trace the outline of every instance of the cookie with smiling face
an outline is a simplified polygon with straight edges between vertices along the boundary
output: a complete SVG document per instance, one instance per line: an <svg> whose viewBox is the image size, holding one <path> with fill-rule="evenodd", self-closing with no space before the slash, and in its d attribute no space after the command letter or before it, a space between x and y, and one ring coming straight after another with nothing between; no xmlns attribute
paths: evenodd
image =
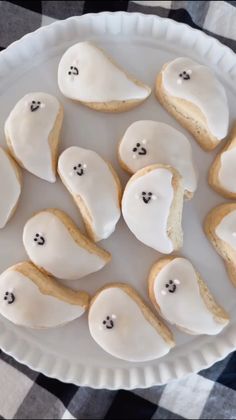
<svg viewBox="0 0 236 420"><path fill-rule="evenodd" d="M171 323L190 334L203 334L214 335L219 333L228 324L229 320L228 314L217 304L199 273L197 273L191 262L184 258L174 257L172 258L164 258L155 263L150 272L148 282L149 295L152 302L162 317Z"/></svg>
<svg viewBox="0 0 236 420"><path fill-rule="evenodd" d="M89 302L89 296L86 292L80 291L75 291L60 284L53 278L44 274L40 271L30 262L22 262L11 267L5 271L0 276L0 314L10 321L17 325L38 329L56 327L67 323L81 316L87 309Z"/></svg>
<svg viewBox="0 0 236 420"><path fill-rule="evenodd" d="M197 184L197 177L192 155L191 145L187 138L180 132L169 125L159 122L147 120L137 121L130 125L124 134L119 145L118 155L121 166L127 171L132 174L141 169L147 166L158 163L172 166L177 169L183 178L185 193L185 198L191 198L196 190Z"/></svg>
<svg viewBox="0 0 236 420"><path fill-rule="evenodd" d="M88 275L101 269L110 261L111 257L108 252L100 248L91 241L84 235L80 231L70 217L65 213L57 209L47 209L38 213L28 220L24 227L23 236L23 241L27 254L33 263L48 274L50 274L60 279L75 280Z"/></svg>
<svg viewBox="0 0 236 420"><path fill-rule="evenodd" d="M121 185L118 177L111 165L104 160L94 151L78 147L70 147L61 154L58 163L58 172L62 181L74 199L80 211L85 223L88 233L92 240L97 241L108 238L114 231L120 216Z"/></svg>
<svg viewBox="0 0 236 420"><path fill-rule="evenodd" d="M159 101L169 113L177 119L195 138L201 147L206 150L212 150L218 145L220 141L226 137L228 133L229 117L229 108L224 87L216 77L211 69L188 58L184 57L180 57L164 65L156 80L156 95Z"/></svg>
<svg viewBox="0 0 236 420"><path fill-rule="evenodd" d="M80 102L85 105L98 111L113 112L118 112L130 109L142 103L151 94L151 89L146 85L130 76L115 63L111 58L106 55L104 51L94 45L90 42L79 42L68 49L61 58L58 69L58 82L59 88L64 95L69 98Z"/></svg>
<svg viewBox="0 0 236 420"><path fill-rule="evenodd" d="M33 92L26 95L21 99L17 103L7 118L5 125L5 137L11 154L23 168L40 178L52 183L56 181L56 176L57 152L61 127L63 118L63 109L56 97L42 92Z"/></svg>
<svg viewBox="0 0 236 420"><path fill-rule="evenodd" d="M20 196L21 192L22 178L20 169L16 163L4 149L0 147L0 198L1 196L0 205L0 229L5 227L5 226L14 213L16 209Z"/></svg>
<svg viewBox="0 0 236 420"><path fill-rule="evenodd" d="M90 304L88 320L90 333L98 345L105 351L118 358L132 362L142 362L159 358L168 353L175 343L171 332L152 312L135 290L127 284L121 283L115 283L106 285L96 293Z"/></svg>
<svg viewBox="0 0 236 420"><path fill-rule="evenodd" d="M148 246L160 252L168 254L182 247L183 235L181 226L184 191L182 178L178 172L172 167L163 165L151 165L136 172L130 179L125 188L122 200L122 210L123 216L127 225L136 238Z"/></svg>
<svg viewBox="0 0 236 420"><path fill-rule="evenodd" d="M229 276L234 286L236 286L236 203L225 203L214 208L209 212L205 219L204 224L204 229L207 236L210 241L218 253L223 259L225 263Z"/></svg>

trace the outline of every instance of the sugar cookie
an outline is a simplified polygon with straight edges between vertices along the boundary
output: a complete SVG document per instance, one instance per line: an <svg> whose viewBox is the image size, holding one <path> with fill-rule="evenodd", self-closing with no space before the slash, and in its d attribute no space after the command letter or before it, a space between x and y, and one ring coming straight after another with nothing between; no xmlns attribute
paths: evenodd
<svg viewBox="0 0 236 420"><path fill-rule="evenodd" d="M236 199L236 181L235 183L236 175L236 124L235 124L231 133L228 141L225 146L217 155L210 169L209 174L208 180L211 187L217 192L223 196L227 198Z"/></svg>
<svg viewBox="0 0 236 420"><path fill-rule="evenodd" d="M58 69L58 82L59 88L64 95L69 98L80 102L89 107L99 111L112 112L124 111L132 108L143 102L151 94L151 88L141 82L136 80L119 67L111 58L106 55L104 51L89 42L79 42L68 49L61 58Z"/></svg>
<svg viewBox="0 0 236 420"><path fill-rule="evenodd" d="M20 169L16 163L3 148L0 147L0 198L1 196L0 205L0 228L4 228L7 223L14 213L15 211L20 197L21 191L22 178Z"/></svg>
<svg viewBox="0 0 236 420"><path fill-rule="evenodd" d="M215 248L219 255L223 258L230 278L235 287L236 285L236 203L227 203L218 206L210 211L207 216L204 223L205 232L212 244Z"/></svg>
<svg viewBox="0 0 236 420"><path fill-rule="evenodd" d="M101 269L109 262L111 258L110 254L97 246L81 233L78 228L69 216L60 210L56 209L47 209L38 213L28 220L24 228L23 235L23 241L27 254L34 264L47 273L52 275L60 279L75 280L97 271Z"/></svg>
<svg viewBox="0 0 236 420"><path fill-rule="evenodd" d="M156 95L159 101L166 109L169 113L177 119L179 123L189 130L203 149L207 150L211 150L215 148L221 140L225 138L228 132L229 118L229 111L226 93L223 86L218 80L211 69L188 58L180 57L164 65L161 72L158 74L156 82Z"/></svg>
<svg viewBox="0 0 236 420"><path fill-rule="evenodd" d="M5 271L0 276L0 314L12 322L17 325L33 328L48 328L63 325L81 316L87 308L89 303L89 295L85 292L72 290L58 283L54 278L47 276L40 271L30 262L22 262L11 267Z"/></svg>
<svg viewBox="0 0 236 420"><path fill-rule="evenodd" d="M94 151L77 147L70 147L63 152L60 157L58 163L58 171L62 181L74 199L80 211L85 223L89 236L95 241L97 241L108 238L114 231L120 216L121 184L118 177L111 165L105 161Z"/></svg>
<svg viewBox="0 0 236 420"><path fill-rule="evenodd" d="M195 168L193 162L191 145L187 138L179 131L168 125L161 122L146 120L143 121L137 121L130 125L126 131L119 145L118 155L121 166L128 172L133 174L138 170L153 164L162 164L169 165L177 169L183 178L185 193L186 198L191 198L197 187L197 177Z"/></svg>
<svg viewBox="0 0 236 420"><path fill-rule="evenodd" d="M56 97L43 92L34 92L26 95L18 101L8 117L5 124L5 136L10 151L12 155L22 167L38 177L50 182L56 182L56 175L57 153L59 138L63 117L63 109Z"/></svg>
<svg viewBox="0 0 236 420"><path fill-rule="evenodd" d="M162 253L168 254L182 247L183 236L181 224L184 192L182 177L175 169L169 166L161 165L152 165L136 172L131 178L127 184L122 199L122 212L126 223L134 235L142 242L148 246Z"/></svg>
<svg viewBox="0 0 236 420"><path fill-rule="evenodd" d="M162 317L186 332L193 335L202 334L214 335L219 333L229 323L229 318L226 312L217 304L199 273L197 273L191 262L184 258L176 257L164 258L154 264L150 272L148 281L149 295L152 302Z"/></svg>
<svg viewBox="0 0 236 420"><path fill-rule="evenodd" d="M171 332L152 312L135 290L126 284L120 283L107 284L100 290L96 294L93 298L90 305L88 319L90 332L93 338L101 348L115 357L132 362L143 362L161 357L168 353L175 343Z"/></svg>

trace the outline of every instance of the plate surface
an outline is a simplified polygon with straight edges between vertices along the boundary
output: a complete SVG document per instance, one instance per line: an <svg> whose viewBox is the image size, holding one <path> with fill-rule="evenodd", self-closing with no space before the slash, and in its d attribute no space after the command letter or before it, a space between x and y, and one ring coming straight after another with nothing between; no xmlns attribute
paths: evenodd
<svg viewBox="0 0 236 420"><path fill-rule="evenodd" d="M96 112L71 102L61 95L57 86L57 67L61 56L66 49L76 42L89 39L101 46L129 71L153 87L156 75L163 63L178 56L188 56L212 67L226 88L230 105L232 122L236 98L236 58L232 51L215 40L185 25L154 16L120 13L105 13L71 18L40 29L16 42L0 54L0 143L4 144L3 126L7 115L18 99L30 91L44 91L56 95L64 105L65 115L60 151L73 144L93 149L112 162L119 174L124 186L129 177L119 168L117 158L117 144L129 124L140 119L151 119L168 123L184 132L191 141L195 160L199 171L199 188L193 200L185 204L183 221L184 235L184 247L181 254L191 259L209 285L219 302L230 312L231 324L217 337L202 336L198 337L186 335L172 328L178 345L165 358L146 363L133 364L113 358L100 349L89 335L86 315L62 328L45 331L34 331L17 327L0 317L0 347L16 359L45 374L67 382L99 388L127 388L145 387L160 384L206 367L224 357L236 347L236 292L227 277L223 263L205 237L202 228L203 219L208 211L223 200L207 186L207 172L215 154L203 152L193 139L160 107L153 94L143 105L129 112L109 115ZM81 218L72 200L59 180L53 185L25 173L22 198L15 216L5 229L0 232L0 272L16 262L27 258L22 243L22 230L25 222L33 213L47 207L57 207L68 212L82 228ZM105 269L73 284L74 287L83 288L92 293L107 282L116 281L127 282L137 288L147 301L146 280L150 265L161 256L138 242L121 219L114 234L100 245L112 253L114 259Z"/></svg>

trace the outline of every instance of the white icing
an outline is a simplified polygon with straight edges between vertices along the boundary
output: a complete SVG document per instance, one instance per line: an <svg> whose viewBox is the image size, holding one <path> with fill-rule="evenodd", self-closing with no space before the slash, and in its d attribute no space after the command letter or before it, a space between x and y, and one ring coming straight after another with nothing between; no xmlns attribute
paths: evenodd
<svg viewBox="0 0 236 420"><path fill-rule="evenodd" d="M219 181L222 187L231 192L236 193L236 148L232 148L223 152L220 158L220 167L218 175Z"/></svg>
<svg viewBox="0 0 236 420"><path fill-rule="evenodd" d="M18 325L34 328L47 328L62 325L79 317L84 313L85 309L78 305L73 305L49 295L41 293L37 285L29 278L19 272L12 269L9 269L0 275L0 314L10 321ZM16 300L10 305L4 298L6 292L13 293Z"/></svg>
<svg viewBox="0 0 236 420"><path fill-rule="evenodd" d="M106 56L104 52L89 42L81 42L74 45L67 50L62 57L58 69L58 81L59 87L62 93L69 98L85 102L104 102L128 100L143 100L149 96L151 89L147 86L141 86L132 81L123 70L118 67ZM79 73L78 75L68 74L71 66L76 67ZM72 70L72 73L77 73L77 71Z"/></svg>
<svg viewBox="0 0 236 420"><path fill-rule="evenodd" d="M165 168L159 168L151 171L133 181L126 186L123 196L122 203L122 211L125 221L129 228L138 239L145 244L159 251L167 254L173 252L173 245L171 240L167 234L167 226L170 209L174 195L172 184L172 172ZM143 202L142 196L142 192L152 192L157 198L153 200L152 198L147 204Z"/></svg>
<svg viewBox="0 0 236 420"><path fill-rule="evenodd" d="M161 313L164 318L171 323L185 329L194 334L207 334L211 335L218 334L225 326L228 322L224 324L217 322L213 314L208 309L201 296L195 269L189 261L183 258L175 258L161 269L154 281L153 289L155 298L160 308ZM166 284L169 284L169 280L173 280L176 287L175 293L170 293L166 287ZM169 285L172 291L172 285Z"/></svg>
<svg viewBox="0 0 236 420"><path fill-rule="evenodd" d="M33 174L41 178L50 182L55 182L56 178L52 168L52 156L49 141L49 137L54 127L60 108L59 101L53 96L46 93L38 92L34 92L26 95L16 104L6 121L5 126L5 135L10 139L11 145L17 158L24 168ZM41 102L41 106L33 112L31 110L32 101Z"/></svg>
<svg viewBox="0 0 236 420"><path fill-rule="evenodd" d="M227 135L229 120L229 112L226 94L223 86L217 79L211 69L188 58L180 57L170 62L162 72L164 89L166 90L169 95L181 98L191 102L200 108L207 120L209 130L218 140L222 139ZM184 80L181 77L182 83L178 82L181 72L192 70L189 80Z"/></svg>
<svg viewBox="0 0 236 420"><path fill-rule="evenodd" d="M106 162L96 153L90 150L77 147L70 147L63 152L60 157L58 163L58 171L60 176L73 196L80 196L84 202L88 210L91 217L92 228L98 240L104 239L108 237L114 232L116 224L120 217L120 209L117 184ZM79 164L86 164L83 176L78 176L76 172L72 169Z"/></svg>
<svg viewBox="0 0 236 420"><path fill-rule="evenodd" d="M104 267L106 263L104 259L79 245L73 238L64 224L56 215L48 211L44 211L37 214L26 223L23 233L23 241L27 254L34 264L45 269L49 273L60 279L75 280L99 270ZM42 236L45 242L42 246L37 244ZM38 241L34 241L36 233L39 235Z"/></svg>
<svg viewBox="0 0 236 420"><path fill-rule="evenodd" d="M14 209L17 204L21 191L21 185L14 168L6 152L0 147L0 208L0 228L4 227L9 219Z"/></svg>
<svg viewBox="0 0 236 420"><path fill-rule="evenodd" d="M131 171L133 173L142 168L157 163L169 165L177 169L183 177L185 190L192 192L196 191L197 183L197 178L192 158L192 152L190 143L186 137L179 131L164 123L145 120L147 121L137 121L130 125L126 131L119 146L119 154L121 159ZM137 148L137 143L141 145ZM132 150L136 148L136 153ZM146 154L141 154L146 152Z"/></svg>
<svg viewBox="0 0 236 420"><path fill-rule="evenodd" d="M151 324L144 316L140 308L137 304L128 294L118 287L110 287L100 292L92 304L89 311L89 326L90 332L93 338L102 349L114 356L132 362L141 362L150 360L161 357L168 353L170 349L170 345L162 338ZM108 316L111 317L114 324L112 329L107 329L103 322ZM109 320L107 325L111 325Z"/></svg>
<svg viewBox="0 0 236 420"><path fill-rule="evenodd" d="M224 216L220 222L216 227L215 232L217 236L228 244L235 250L236 250L236 210L233 210L225 216Z"/></svg>

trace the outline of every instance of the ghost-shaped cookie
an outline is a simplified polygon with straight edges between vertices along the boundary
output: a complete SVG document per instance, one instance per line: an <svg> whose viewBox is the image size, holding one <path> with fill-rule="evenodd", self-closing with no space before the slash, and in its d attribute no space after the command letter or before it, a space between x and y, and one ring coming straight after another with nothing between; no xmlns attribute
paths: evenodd
<svg viewBox="0 0 236 420"><path fill-rule="evenodd" d="M0 203L0 228L4 228L7 223L15 211L20 197L21 191L21 187L22 179L20 169L16 163L3 148L0 147Z"/></svg>
<svg viewBox="0 0 236 420"><path fill-rule="evenodd" d="M37 329L55 327L65 324L81 316L87 309L89 302L89 296L86 292L80 291L75 291L64 286L57 282L53 277L47 276L41 272L30 262L23 262L9 268L0 275L0 314L10 321L17 325Z"/></svg>
<svg viewBox="0 0 236 420"><path fill-rule="evenodd" d="M17 103L10 113L5 123L5 136L11 154L23 168L38 177L52 183L56 181L57 152L61 127L63 118L63 109L57 98L49 94L41 92L33 92L26 95L21 99Z"/></svg>
<svg viewBox="0 0 236 420"><path fill-rule="evenodd" d="M151 165L136 172L130 179L125 188L122 200L122 211L126 224L139 241L156 250L163 253L168 254L182 247L183 236L181 224L184 192L182 177L175 169L169 166L161 165Z"/></svg>
<svg viewBox="0 0 236 420"><path fill-rule="evenodd" d="M78 228L69 216L63 212L57 209L48 209L40 212L29 219L24 228L23 235L23 242L27 253L32 262L47 273L52 275L60 279L75 280L97 271L103 268L111 258L109 253L100 248L82 234Z"/></svg>
<svg viewBox="0 0 236 420"><path fill-rule="evenodd" d="M176 257L159 260L152 268L148 279L149 295L154 305L163 318L188 333L193 335L202 334L214 335L219 333L228 324L229 320L228 314L217 304L207 286L201 277L196 271L191 262L184 258Z"/></svg>
<svg viewBox="0 0 236 420"><path fill-rule="evenodd" d="M236 125L235 123L226 145L223 148L217 155L210 168L208 180L211 187L218 193L222 195L227 198L236 199L236 184L235 180L236 176Z"/></svg>
<svg viewBox="0 0 236 420"><path fill-rule="evenodd" d="M129 75L116 64L111 58L106 55L104 51L94 45L90 42L79 42L68 49L61 58L58 69L58 82L59 88L64 95L69 98L80 102L89 107L99 111L114 112L123 111L132 108L145 100L151 94L151 89L146 85Z"/></svg>
<svg viewBox="0 0 236 420"><path fill-rule="evenodd" d="M122 283L116 283L105 285L93 298L90 306L88 319L90 332L93 338L100 347L105 351L118 358L132 362L142 362L162 357L174 346L174 340L171 332L151 311L134 289L127 285Z"/></svg>
<svg viewBox="0 0 236 420"><path fill-rule="evenodd" d="M234 286L236 286L236 203L226 203L218 206L212 209L208 214L205 219L204 224L204 229L207 236L218 253L224 260L229 276Z"/></svg>
<svg viewBox="0 0 236 420"><path fill-rule="evenodd" d="M177 169L183 178L185 192L185 196L189 198L194 194L197 186L197 177L195 168L193 162L192 151L190 143L186 137L181 132L170 126L164 123L148 120L142 120L132 123L126 130L119 145L118 155L121 166L127 171L133 174L138 170L147 166L158 163L172 166Z"/></svg>
<svg viewBox="0 0 236 420"><path fill-rule="evenodd" d="M165 107L167 111L177 119L186 129L190 131L203 149L208 150L214 149L219 143L223 139L227 136L229 123L229 108L226 93L224 87L210 68L185 57L179 57L164 65L156 80L156 95L160 103Z"/></svg>
<svg viewBox="0 0 236 420"><path fill-rule="evenodd" d="M89 236L95 241L97 241L108 238L114 231L120 216L121 184L118 177L111 165L100 157L96 152L79 147L70 147L60 155L58 163L58 172L62 181L74 199L80 211L85 223Z"/></svg>

